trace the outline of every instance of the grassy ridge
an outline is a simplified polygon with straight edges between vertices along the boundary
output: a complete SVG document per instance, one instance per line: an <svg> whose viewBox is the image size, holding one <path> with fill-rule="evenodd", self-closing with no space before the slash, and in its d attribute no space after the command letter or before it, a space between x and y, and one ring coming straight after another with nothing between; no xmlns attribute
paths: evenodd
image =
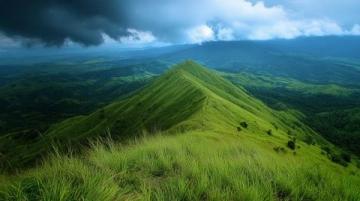
<svg viewBox="0 0 360 201"><path fill-rule="evenodd" d="M136 134L144 130L150 132L155 129L160 130L175 130L182 126L187 127L187 126L210 130L215 130L218 126L222 131L225 127L228 129L236 129L240 121L246 121L250 124L254 124L253 128L258 128L252 132L264 131L276 127L284 133L292 129L294 122L298 127L300 136L308 134L316 135L313 131L297 120L297 117L289 113L283 113L272 110L258 100L246 93L244 89L237 87L228 81L216 74L193 62L186 62L176 66L171 70L136 95L126 100L114 103L86 117L77 117L63 122L50 129L47 135L56 138L64 136L66 139L86 137L93 135L98 135L106 130L110 130L115 137L125 135L129 133Z"/></svg>
<svg viewBox="0 0 360 201"><path fill-rule="evenodd" d="M239 87L197 64L189 61L176 66L135 95L125 100L114 103L90 115L72 118L54 126L47 132L45 137L35 146L24 147L20 162L32 157L34 153L42 152L53 141L78 143L93 137L110 134L113 139L132 139L144 133L157 136L143 138L130 144L102 143L93 143L93 146L81 155L57 154L44 161L43 165L15 176L1 178L4 184L0 186L0 200L162 200L345 200L354 201L360 199L360 193L357 188L360 183L359 170L352 162L346 168L330 161L319 145L325 144L330 145L312 130L300 121L302 114L292 111L274 111ZM303 143L307 137L315 139L316 143ZM290 141L295 144L289 146Z"/></svg>
<svg viewBox="0 0 360 201"><path fill-rule="evenodd" d="M235 131L240 129L240 122L246 122L249 126L241 131L247 133L265 134L268 130L274 130L274 135L283 138L287 138L288 133L301 139L310 136L320 142L324 142L322 138L299 120L299 116L289 111L285 112L278 112L269 108L264 104L248 94L245 90L234 85L220 76L193 62L189 61L176 66L135 95L127 99L113 103L87 116L79 116L64 121L50 128L39 141L19 147L8 154L9 163L21 166L37 158L40 154L48 152L51 148L51 141L62 145L71 144L76 147L78 143L82 143L93 137L106 136L110 134L114 139L125 139L136 136L144 132L153 133L158 131L175 132L185 132L189 130L220 131Z"/></svg>

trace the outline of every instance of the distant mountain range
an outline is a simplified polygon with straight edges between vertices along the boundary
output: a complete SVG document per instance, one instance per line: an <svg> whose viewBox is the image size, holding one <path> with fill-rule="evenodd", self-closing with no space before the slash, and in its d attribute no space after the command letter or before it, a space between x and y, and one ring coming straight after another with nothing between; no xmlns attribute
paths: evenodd
<svg viewBox="0 0 360 201"><path fill-rule="evenodd" d="M317 37L315 38L300 38L291 40L253 41L210 42L199 45L189 46L174 52L159 56L160 59L176 63L187 59L191 59L213 68L234 72L248 72L260 74L268 74L278 76L289 77L314 83L334 83L350 85L360 83L360 37Z"/></svg>

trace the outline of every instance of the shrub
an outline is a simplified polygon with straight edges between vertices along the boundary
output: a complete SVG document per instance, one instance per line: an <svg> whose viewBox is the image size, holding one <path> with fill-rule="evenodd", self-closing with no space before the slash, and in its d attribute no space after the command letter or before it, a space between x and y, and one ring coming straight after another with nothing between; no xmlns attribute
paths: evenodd
<svg viewBox="0 0 360 201"><path fill-rule="evenodd" d="M242 130L241 127L237 127L237 131L240 132Z"/></svg>
<svg viewBox="0 0 360 201"><path fill-rule="evenodd" d="M289 140L287 144L288 148L289 148L293 150L295 150L296 146L296 145L294 140L290 140L290 142Z"/></svg>
<svg viewBox="0 0 360 201"><path fill-rule="evenodd" d="M240 122L240 126L244 128L248 128L248 126L247 122L243 121L245 122Z"/></svg>
<svg viewBox="0 0 360 201"><path fill-rule="evenodd" d="M270 128L266 133L271 136L272 134L272 130Z"/></svg>

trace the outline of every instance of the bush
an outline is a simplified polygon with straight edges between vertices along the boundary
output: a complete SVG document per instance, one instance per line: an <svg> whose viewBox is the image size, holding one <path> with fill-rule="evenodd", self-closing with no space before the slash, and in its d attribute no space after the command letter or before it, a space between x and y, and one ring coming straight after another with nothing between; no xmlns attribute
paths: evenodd
<svg viewBox="0 0 360 201"><path fill-rule="evenodd" d="M244 128L248 128L248 126L247 122L240 122L240 126Z"/></svg>
<svg viewBox="0 0 360 201"><path fill-rule="evenodd" d="M289 148L293 150L295 150L296 146L295 141L291 140L290 141L289 140L287 144L288 148Z"/></svg>
<svg viewBox="0 0 360 201"><path fill-rule="evenodd" d="M272 130L270 128L266 133L271 136L272 134Z"/></svg>
<svg viewBox="0 0 360 201"><path fill-rule="evenodd" d="M240 132L242 130L241 127L237 127L237 131Z"/></svg>

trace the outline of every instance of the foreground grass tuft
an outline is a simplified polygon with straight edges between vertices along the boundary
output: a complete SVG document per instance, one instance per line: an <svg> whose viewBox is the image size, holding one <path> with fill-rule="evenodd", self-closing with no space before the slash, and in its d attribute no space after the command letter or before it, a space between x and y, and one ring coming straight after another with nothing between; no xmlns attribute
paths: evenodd
<svg viewBox="0 0 360 201"><path fill-rule="evenodd" d="M239 140L238 136L194 132L176 136L158 136L141 140L125 146L108 143L104 144L97 144L82 158L55 155L52 159L39 168L21 175L8 181L6 185L0 186L0 200L102 200L106 201L123 200L243 200L345 200L353 201L360 199L360 193L358 187L360 183L359 173L348 174L342 166L337 166L326 160L321 164L307 160L301 160L302 155L293 156L289 154L279 155L271 149L261 148L262 144L255 144L250 141Z"/></svg>

